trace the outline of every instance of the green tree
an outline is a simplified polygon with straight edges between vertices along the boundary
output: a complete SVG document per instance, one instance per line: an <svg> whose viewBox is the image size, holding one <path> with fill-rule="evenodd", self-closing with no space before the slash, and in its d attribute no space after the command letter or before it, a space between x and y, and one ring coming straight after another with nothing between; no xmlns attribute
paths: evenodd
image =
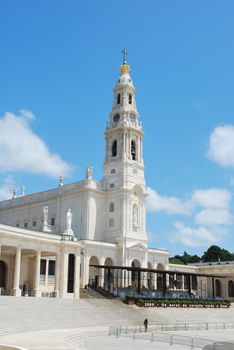
<svg viewBox="0 0 234 350"><path fill-rule="evenodd" d="M169 258L169 262L172 264L181 264L179 265L184 264L180 259L173 257L171 258Z"/></svg>
<svg viewBox="0 0 234 350"><path fill-rule="evenodd" d="M181 255L175 255L174 258L180 260L182 263L187 265L187 264L200 262L201 258L197 255L189 255L185 250L183 254L183 255L179 256Z"/></svg>
<svg viewBox="0 0 234 350"><path fill-rule="evenodd" d="M221 248L220 247L216 245L213 245L209 247L207 251L205 251L202 257L202 261L206 262L225 261L233 261L234 259L234 254L233 254L226 250Z"/></svg>

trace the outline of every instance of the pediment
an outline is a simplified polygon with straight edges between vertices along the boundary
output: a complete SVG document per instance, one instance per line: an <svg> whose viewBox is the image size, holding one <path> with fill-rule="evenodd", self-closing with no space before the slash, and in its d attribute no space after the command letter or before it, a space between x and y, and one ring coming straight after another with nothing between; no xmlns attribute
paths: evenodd
<svg viewBox="0 0 234 350"><path fill-rule="evenodd" d="M143 243L139 242L132 244L126 247L129 249L137 250L141 250L146 251L147 249L147 248Z"/></svg>

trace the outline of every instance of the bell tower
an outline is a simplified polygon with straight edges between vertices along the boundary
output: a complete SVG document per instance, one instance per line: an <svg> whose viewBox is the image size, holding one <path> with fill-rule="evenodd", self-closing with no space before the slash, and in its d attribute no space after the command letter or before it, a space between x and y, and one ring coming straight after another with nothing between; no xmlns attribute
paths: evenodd
<svg viewBox="0 0 234 350"><path fill-rule="evenodd" d="M102 185L106 193L107 202L106 209L106 228L105 239L107 242L118 243L124 249L123 258L125 261L126 257L125 250L133 244L142 244L146 247L147 243L146 222L146 199L143 156L142 151L142 146L143 132L141 123L139 123L139 115L137 110L134 85L130 75L130 67L127 63L126 58L127 51L123 49L123 61L120 67L120 75L113 90L114 96L112 107L109 117L105 132L106 147ZM122 261L124 265L126 262Z"/></svg>
<svg viewBox="0 0 234 350"><path fill-rule="evenodd" d="M114 89L114 98L112 108L107 125L105 134L106 140L106 153L104 167L104 181L113 187L120 186L126 187L129 181L135 183L137 177L137 183L145 187L144 174L144 166L142 152L142 141L143 133L141 124L139 122L139 117L136 104L135 93L135 88L129 73L130 71L130 67L126 61L126 51L124 48L123 53L123 62L120 68L120 76Z"/></svg>

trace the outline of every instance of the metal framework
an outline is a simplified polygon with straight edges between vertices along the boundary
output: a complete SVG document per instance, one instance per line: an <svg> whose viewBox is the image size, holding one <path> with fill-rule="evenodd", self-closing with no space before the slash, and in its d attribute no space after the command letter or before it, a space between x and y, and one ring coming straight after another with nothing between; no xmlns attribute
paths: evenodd
<svg viewBox="0 0 234 350"><path fill-rule="evenodd" d="M191 297L192 291L192 287L193 281L197 281L197 277L203 277L211 280L212 286L212 298L215 298L215 279L224 279L227 277L223 275L219 275L200 273L185 272L174 270L162 270L146 268L129 266L114 266L98 265L92 264L88 266L95 268L99 270L104 270L104 273L107 277L107 283L111 284L110 278L111 274L111 271L117 271L117 275L116 276L117 280L123 276L123 272L127 271L132 273L136 278L137 285L135 290L139 293L141 292L142 278L143 273L155 274L159 275L162 279L161 288L163 296L165 297L166 292L170 289L167 283L168 282L167 277L173 276L186 276L188 284L188 292ZM121 276L118 275L118 271L122 271L121 272ZM100 277L100 274L97 275Z"/></svg>

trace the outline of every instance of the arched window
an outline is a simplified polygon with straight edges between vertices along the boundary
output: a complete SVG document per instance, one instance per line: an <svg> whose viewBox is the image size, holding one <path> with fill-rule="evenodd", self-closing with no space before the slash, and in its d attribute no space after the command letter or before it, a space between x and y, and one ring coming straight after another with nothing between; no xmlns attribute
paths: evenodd
<svg viewBox="0 0 234 350"><path fill-rule="evenodd" d="M133 227L137 227L138 225L138 208L137 204L134 204L133 207L132 217L132 221Z"/></svg>
<svg viewBox="0 0 234 350"><path fill-rule="evenodd" d="M228 283L228 297L234 297L234 283L231 279Z"/></svg>
<svg viewBox="0 0 234 350"><path fill-rule="evenodd" d="M117 140L114 140L112 144L112 157L115 157L117 154Z"/></svg>
<svg viewBox="0 0 234 350"><path fill-rule="evenodd" d="M120 94L118 94L117 97L117 104L121 104L120 103L121 98L120 100Z"/></svg>
<svg viewBox="0 0 234 350"><path fill-rule="evenodd" d="M131 143L131 154L132 160L136 160L136 144L134 140L132 140Z"/></svg>
<svg viewBox="0 0 234 350"><path fill-rule="evenodd" d="M133 95L129 94L129 104L132 104L132 96Z"/></svg>
<svg viewBox="0 0 234 350"><path fill-rule="evenodd" d="M115 114L113 118L114 123L118 123L120 119L120 115L119 114Z"/></svg>
<svg viewBox="0 0 234 350"><path fill-rule="evenodd" d="M112 203L114 202L110 203L109 210L110 212L114 212L114 203Z"/></svg>

